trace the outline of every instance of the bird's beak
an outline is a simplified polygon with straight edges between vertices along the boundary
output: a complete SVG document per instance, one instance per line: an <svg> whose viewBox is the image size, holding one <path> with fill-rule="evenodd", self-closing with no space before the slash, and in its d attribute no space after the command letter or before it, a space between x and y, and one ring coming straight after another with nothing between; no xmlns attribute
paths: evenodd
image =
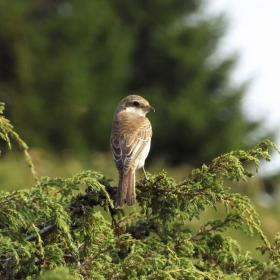
<svg viewBox="0 0 280 280"><path fill-rule="evenodd" d="M147 112L155 112L155 109L151 106L150 105L146 107Z"/></svg>

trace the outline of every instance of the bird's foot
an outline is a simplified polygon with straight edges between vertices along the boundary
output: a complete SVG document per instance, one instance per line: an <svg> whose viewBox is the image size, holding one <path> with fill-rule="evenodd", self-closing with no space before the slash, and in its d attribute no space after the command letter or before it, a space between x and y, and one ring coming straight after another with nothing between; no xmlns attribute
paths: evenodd
<svg viewBox="0 0 280 280"><path fill-rule="evenodd" d="M146 184L151 181L149 177L145 176L145 178L143 180L144 184Z"/></svg>

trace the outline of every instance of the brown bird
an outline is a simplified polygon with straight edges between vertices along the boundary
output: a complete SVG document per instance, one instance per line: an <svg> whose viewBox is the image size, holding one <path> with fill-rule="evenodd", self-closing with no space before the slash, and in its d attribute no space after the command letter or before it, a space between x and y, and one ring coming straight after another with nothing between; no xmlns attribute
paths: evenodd
<svg viewBox="0 0 280 280"><path fill-rule="evenodd" d="M120 102L115 112L112 126L110 144L112 152L119 174L119 178L116 201L115 202L115 207L122 207L125 202L126 202L128 206L134 206L136 197L135 192L135 169L143 168L146 179L148 180L144 167L145 160L149 152L150 148L152 133L152 128L149 120L144 116L149 112L155 112L155 109L149 105L148 101L140 96L134 95L129 95Z"/></svg>

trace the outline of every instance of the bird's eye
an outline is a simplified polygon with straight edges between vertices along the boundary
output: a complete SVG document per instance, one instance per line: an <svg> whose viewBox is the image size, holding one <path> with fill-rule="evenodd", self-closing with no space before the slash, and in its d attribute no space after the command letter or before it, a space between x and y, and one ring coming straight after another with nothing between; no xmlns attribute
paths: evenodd
<svg viewBox="0 0 280 280"><path fill-rule="evenodd" d="M134 101L133 104L133 105L137 107L138 106L140 105L138 101Z"/></svg>

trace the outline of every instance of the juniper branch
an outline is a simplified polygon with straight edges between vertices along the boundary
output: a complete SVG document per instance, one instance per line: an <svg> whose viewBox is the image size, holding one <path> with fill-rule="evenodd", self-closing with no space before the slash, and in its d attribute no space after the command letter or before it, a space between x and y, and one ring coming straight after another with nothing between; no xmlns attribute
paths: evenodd
<svg viewBox="0 0 280 280"><path fill-rule="evenodd" d="M110 251L115 247L112 246L110 246L106 248L97 252L94 256L88 259L83 263L81 265L78 270L78 271L80 274L82 270L89 264L97 258L102 254Z"/></svg>

